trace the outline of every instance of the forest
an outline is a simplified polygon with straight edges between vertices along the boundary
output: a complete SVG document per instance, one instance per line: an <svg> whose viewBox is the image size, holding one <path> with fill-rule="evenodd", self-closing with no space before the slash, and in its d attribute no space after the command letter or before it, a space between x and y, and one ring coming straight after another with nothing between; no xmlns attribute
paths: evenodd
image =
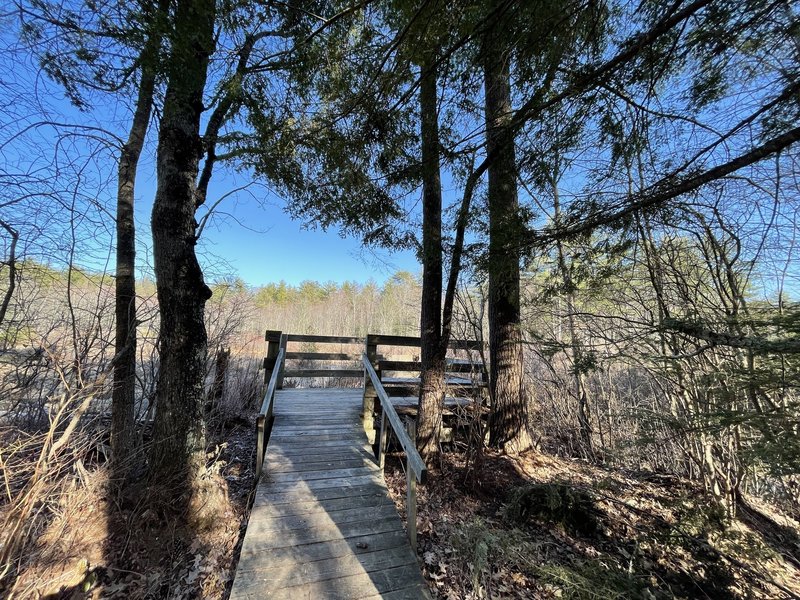
<svg viewBox="0 0 800 600"><path fill-rule="evenodd" d="M800 113L800 4L789 0L162 0L10 0L0 10L0 402L0 596L12 598L229 598L256 489L256 418L269 382L264 331L337 336L419 336L413 441L431 476L418 493L418 564L432 598L800 598L800 308L798 148ZM226 212L232 203L252 203L270 220L268 196L303 227L358 239L366 252L413 251L420 268L383 277L366 264L362 280L249 283L212 246L216 230L243 226ZM488 382L476 409L460 417L465 436L444 437L449 352L454 340L477 340ZM400 514L410 522L403 462L395 451L386 458L385 481ZM363 380L287 379L285 387L359 387ZM264 263L293 260L287 254L263 256Z"/></svg>

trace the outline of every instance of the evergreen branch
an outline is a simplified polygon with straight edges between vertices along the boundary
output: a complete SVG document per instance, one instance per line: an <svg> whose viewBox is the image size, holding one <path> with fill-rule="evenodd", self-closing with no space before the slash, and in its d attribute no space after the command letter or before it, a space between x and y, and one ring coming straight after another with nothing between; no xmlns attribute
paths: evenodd
<svg viewBox="0 0 800 600"><path fill-rule="evenodd" d="M573 225L546 228L543 232L534 235L524 244L528 246L536 246L590 232L598 227L615 223L639 211L657 207L681 195L692 192L709 183L721 179L730 174L780 152L800 140L800 127L797 127L727 162L676 182L663 180L649 189L634 195L632 200L625 206L615 210L608 206L602 207L603 215L598 211L587 217L582 217L579 222Z"/></svg>
<svg viewBox="0 0 800 600"><path fill-rule="evenodd" d="M760 336L744 336L717 332L705 327L701 324L673 319L665 319L663 325L669 331L675 331L709 343L713 346L725 346L740 349L746 349L761 353L796 354L800 353L800 340L796 339L778 340L770 340Z"/></svg>

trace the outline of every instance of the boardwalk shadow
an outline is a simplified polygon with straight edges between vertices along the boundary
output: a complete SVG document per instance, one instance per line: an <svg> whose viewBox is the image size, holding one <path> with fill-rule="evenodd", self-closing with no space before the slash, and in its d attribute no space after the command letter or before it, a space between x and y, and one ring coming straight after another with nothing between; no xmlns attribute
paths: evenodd
<svg viewBox="0 0 800 600"><path fill-rule="evenodd" d="M235 599L263 597L301 599L396 599L428 598L427 590L395 505L391 500L360 423L361 390L320 390L298 389L279 392L276 402L276 418L268 448L264 474L259 484L231 596Z"/></svg>

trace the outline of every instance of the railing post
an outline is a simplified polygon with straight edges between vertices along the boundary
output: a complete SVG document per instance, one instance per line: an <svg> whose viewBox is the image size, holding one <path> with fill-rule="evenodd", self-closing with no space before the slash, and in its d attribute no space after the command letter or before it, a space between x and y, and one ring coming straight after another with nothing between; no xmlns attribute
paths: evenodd
<svg viewBox="0 0 800 600"><path fill-rule="evenodd" d="M283 389L284 371L285 361L281 364L277 382L277 389ZM279 350L283 349L285 352L287 347L288 341L288 334L283 332L280 336L279 346Z"/></svg>
<svg viewBox="0 0 800 600"><path fill-rule="evenodd" d="M264 415L259 415L256 422L257 428L257 443L256 466L256 481L259 478L262 471L265 451L266 423L266 419Z"/></svg>
<svg viewBox="0 0 800 600"><path fill-rule="evenodd" d="M384 469L385 465L385 455L388 447L389 429L387 421L388 419L386 412L384 410L382 413L380 431L378 441L378 462L381 469Z"/></svg>
<svg viewBox="0 0 800 600"><path fill-rule="evenodd" d="M364 391L362 411L362 423L370 444L374 444L375 440L374 413L375 415L375 401L377 397L377 393L373 385L369 376L365 370L364 379ZM369 361L372 366L377 369L377 344L374 343L373 336L368 334L366 340L365 351Z"/></svg>
<svg viewBox="0 0 800 600"><path fill-rule="evenodd" d="M417 537L416 524L417 516L416 493L416 478L413 470L407 462L406 468L407 478L407 496L406 505L407 527L408 535L411 546L415 554L417 553Z"/></svg>
<svg viewBox="0 0 800 600"><path fill-rule="evenodd" d="M267 343L267 353L264 361L265 373L265 384L268 384L275 366L276 359L280 349L281 331L267 330L265 334L265 340Z"/></svg>

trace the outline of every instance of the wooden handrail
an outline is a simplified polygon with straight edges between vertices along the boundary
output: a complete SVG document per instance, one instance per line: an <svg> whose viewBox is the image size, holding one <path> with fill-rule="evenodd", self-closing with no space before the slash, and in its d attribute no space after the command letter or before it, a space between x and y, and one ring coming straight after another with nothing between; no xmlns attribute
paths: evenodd
<svg viewBox="0 0 800 600"><path fill-rule="evenodd" d="M256 481L262 472L264 456L266 451L268 426L273 414L274 398L275 391L277 387L285 354L285 349L280 347L268 385L268 387L257 418L257 444L256 467Z"/></svg>
<svg viewBox="0 0 800 600"><path fill-rule="evenodd" d="M421 344L421 338L417 336L405 336L381 334L368 334L367 339L367 345L397 346L404 347L419 347ZM450 340L448 344L448 349L459 350L481 350L485 345L484 343L476 340Z"/></svg>
<svg viewBox="0 0 800 600"><path fill-rule="evenodd" d="M282 377L295 379L306 378L359 378L363 376L362 370L358 368L303 368L290 368L282 372ZM360 360L361 355L345 352L287 351L284 356L284 362L288 363L296 361L342 361L351 362ZM284 334L287 342L297 342L347 345L362 344L364 339L355 337L302 334Z"/></svg>
<svg viewBox="0 0 800 600"><path fill-rule="evenodd" d="M427 476L427 468L414 443L408 434L402 422L367 355L365 353L362 358L365 374L374 387L382 409L381 427L378 439L378 460L380 467L384 467L386 450L388 446L388 422L406 455L407 495L406 507L407 511L407 527L409 539L415 552L417 551L416 524L417 507L416 502L416 482L424 484Z"/></svg>
<svg viewBox="0 0 800 600"><path fill-rule="evenodd" d="M360 337L344 336L314 335L316 334L288 334L288 342L332 343L358 345L363 344L364 339Z"/></svg>

